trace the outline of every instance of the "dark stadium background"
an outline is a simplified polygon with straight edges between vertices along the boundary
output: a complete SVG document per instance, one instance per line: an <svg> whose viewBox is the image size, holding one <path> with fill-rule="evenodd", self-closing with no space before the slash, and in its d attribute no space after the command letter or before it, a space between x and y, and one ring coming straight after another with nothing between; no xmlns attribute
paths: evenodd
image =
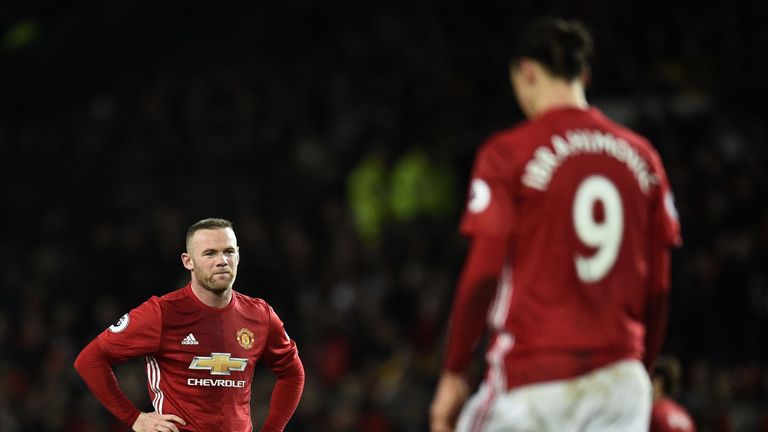
<svg viewBox="0 0 768 432"><path fill-rule="evenodd" d="M150 296L181 287L186 277L178 259L187 225L206 216L230 217L235 223L243 255L236 289L268 300L283 317L303 356L308 378L304 396L288 431L426 431L425 414L437 374L448 305L465 246L456 231L473 151L487 135L522 118L506 81L506 49L509 38L528 19L547 13L582 18L595 33L597 52L589 100L649 137L659 149L675 188L686 246L675 254L671 323L665 351L680 358L685 368L681 401L693 413L701 431L768 431L768 214L765 98L768 43L767 2L555 1L389 5L295 1L279 6L194 3L15 0L0 3L0 183L3 229L0 244L0 431L122 431L86 390L70 365L80 348L115 319ZM148 409L142 363L130 362L117 370L124 391ZM258 426L267 405L271 376L261 369L254 388L254 422Z"/></svg>

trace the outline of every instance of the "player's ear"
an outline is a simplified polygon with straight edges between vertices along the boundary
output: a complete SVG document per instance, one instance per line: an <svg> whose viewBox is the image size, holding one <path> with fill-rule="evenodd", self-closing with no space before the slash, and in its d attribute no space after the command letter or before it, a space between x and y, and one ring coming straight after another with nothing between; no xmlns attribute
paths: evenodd
<svg viewBox="0 0 768 432"><path fill-rule="evenodd" d="M523 69L522 65L525 60L519 60L510 66L509 71L509 79L512 87L515 91L516 94L520 94L521 86L525 85L525 81Z"/></svg>
<svg viewBox="0 0 768 432"><path fill-rule="evenodd" d="M181 260L183 265L186 269L190 271L194 269L194 261L193 261L191 256L186 252L185 252L181 254Z"/></svg>
<svg viewBox="0 0 768 432"><path fill-rule="evenodd" d="M542 68L536 62L527 58L523 58L518 61L516 68L517 75L522 83L529 85L535 83L537 76L537 68Z"/></svg>

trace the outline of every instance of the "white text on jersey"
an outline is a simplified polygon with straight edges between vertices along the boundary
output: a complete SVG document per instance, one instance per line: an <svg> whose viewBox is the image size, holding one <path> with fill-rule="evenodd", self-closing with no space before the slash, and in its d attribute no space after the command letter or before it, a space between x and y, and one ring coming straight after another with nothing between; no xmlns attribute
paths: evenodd
<svg viewBox="0 0 768 432"><path fill-rule="evenodd" d="M245 388L246 380L217 379L208 379L188 378L187 385L191 386L208 387L218 387L241 388Z"/></svg>
<svg viewBox="0 0 768 432"><path fill-rule="evenodd" d="M649 165L638 152L626 140L616 137L609 133L593 130L567 130L564 138L556 134L551 137L551 146L540 146L534 151L533 156L527 163L522 178L522 183L531 188L543 191L547 190L552 177L559 166L570 157L582 154L605 154L625 164L635 177L642 192L648 193L650 185L657 182L655 176L649 172Z"/></svg>

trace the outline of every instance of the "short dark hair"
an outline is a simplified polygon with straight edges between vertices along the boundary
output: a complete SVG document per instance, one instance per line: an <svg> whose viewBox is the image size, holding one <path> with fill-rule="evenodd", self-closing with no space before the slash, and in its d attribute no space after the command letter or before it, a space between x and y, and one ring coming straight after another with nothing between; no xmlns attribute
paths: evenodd
<svg viewBox="0 0 768 432"><path fill-rule="evenodd" d="M231 221L225 219L219 218L206 218L192 224L187 231L185 243L188 249L189 241L195 233L200 230L207 229L224 229L228 228L232 229L233 225Z"/></svg>
<svg viewBox="0 0 768 432"><path fill-rule="evenodd" d="M521 59L528 58L541 63L552 75L569 80L577 79L583 72L588 70L593 51L593 43L591 35L583 24L578 21L551 17L537 19L529 25L516 40L510 61L513 67L517 65Z"/></svg>
<svg viewBox="0 0 768 432"><path fill-rule="evenodd" d="M658 378L661 380L662 388L664 394L672 397L676 397L679 391L681 378L681 363L674 357L665 355L658 358L652 370L651 374L653 378Z"/></svg>

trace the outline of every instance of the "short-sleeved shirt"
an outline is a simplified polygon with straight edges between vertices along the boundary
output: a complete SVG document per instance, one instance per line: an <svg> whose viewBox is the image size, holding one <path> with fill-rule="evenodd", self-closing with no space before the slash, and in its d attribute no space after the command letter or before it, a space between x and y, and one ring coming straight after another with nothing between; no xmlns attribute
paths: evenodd
<svg viewBox="0 0 768 432"><path fill-rule="evenodd" d="M608 119L596 109L561 108L552 110L533 120L493 135L479 150L473 169L468 204L461 225L461 232L468 237L485 236L505 239L509 244L506 263L495 298L488 312L488 326L492 333L488 353L490 375L512 387L533 382L569 378L619 359L641 359L644 348L644 327L650 278L649 265L653 248L680 244L680 232L669 183L658 154L646 139Z"/></svg>
<svg viewBox="0 0 768 432"><path fill-rule="evenodd" d="M154 409L160 414L176 414L188 423L181 430L210 431L216 430L239 431L251 431L250 406L251 383L256 362L262 361L278 376L292 372L284 369L295 367L294 359L298 355L296 345L288 336L279 317L265 301L234 292L230 304L223 308L213 308L202 303L188 286L160 297L153 297L124 316L97 337L98 345L116 361L141 356L145 357L149 393Z"/></svg>

